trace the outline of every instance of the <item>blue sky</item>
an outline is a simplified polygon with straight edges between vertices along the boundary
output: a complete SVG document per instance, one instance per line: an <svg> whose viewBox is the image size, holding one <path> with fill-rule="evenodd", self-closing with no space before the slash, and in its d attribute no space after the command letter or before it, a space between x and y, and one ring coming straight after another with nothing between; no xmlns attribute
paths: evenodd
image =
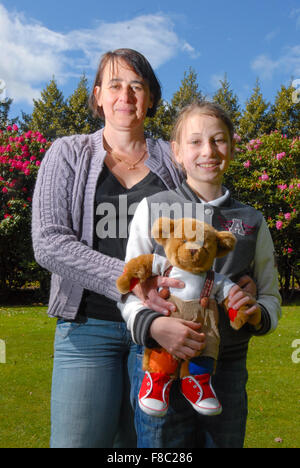
<svg viewBox="0 0 300 468"><path fill-rule="evenodd" d="M169 101L179 87L185 71L191 66L197 73L199 87L209 98L213 95L225 73L242 106L251 93L257 77L259 76L264 97L272 102L281 84L288 84L292 78L300 80L300 5L299 0L186 0L154 0L146 3L139 0L115 0L111 1L93 0L52 0L48 3L37 0L0 0L0 87L6 95L14 99L11 117L19 114L21 109L29 113L32 109L32 99L39 97L41 91L54 75L65 97L69 96L77 85L80 76L85 73L91 86L99 58L104 51L122 47L131 47L143 52L152 64L162 85L163 97Z"/></svg>

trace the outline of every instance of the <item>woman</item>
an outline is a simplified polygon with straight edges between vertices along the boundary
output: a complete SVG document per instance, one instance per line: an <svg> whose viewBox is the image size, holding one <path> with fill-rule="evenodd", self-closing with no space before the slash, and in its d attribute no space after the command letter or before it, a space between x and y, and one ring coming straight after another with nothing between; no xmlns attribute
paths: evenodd
<svg viewBox="0 0 300 468"><path fill-rule="evenodd" d="M161 140L144 139L144 119L154 115L161 96L160 86L148 61L138 52L128 49L118 49L103 56L99 65L91 97L91 105L96 115L105 118L105 127L92 135L78 135L62 138L54 142L44 158L39 172L34 195L32 228L35 257L39 264L52 272L51 288L48 313L52 317L58 317L56 333L51 404L51 447L135 447L135 435L129 400L129 382L137 350L116 305L121 298L114 283L123 270L128 228L134 209L143 198L159 191L177 186L181 180L170 159L169 145ZM156 291L157 286L181 287L180 282L165 278L159 278L143 288L136 286L135 291L152 310L167 314L172 305L159 298ZM189 349L192 354L203 347L204 335L196 332L186 324L178 323L178 331L186 337L177 344L177 348Z"/></svg>

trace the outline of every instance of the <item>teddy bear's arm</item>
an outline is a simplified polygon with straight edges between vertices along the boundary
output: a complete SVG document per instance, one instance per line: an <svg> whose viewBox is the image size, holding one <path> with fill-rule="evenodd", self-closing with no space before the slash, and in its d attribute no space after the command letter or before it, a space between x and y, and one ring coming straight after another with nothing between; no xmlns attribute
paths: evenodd
<svg viewBox="0 0 300 468"><path fill-rule="evenodd" d="M228 304L229 300L230 299L226 298L223 303L223 305L227 313L230 320L230 324L233 329L238 330L247 322L247 318L244 313L248 308L247 306L243 306L239 309L237 310L232 308L228 308Z"/></svg>
<svg viewBox="0 0 300 468"><path fill-rule="evenodd" d="M123 294L125 294L132 290L133 288L139 281L142 282L152 276L152 272L153 254L143 254L130 260L125 266L123 273L117 280L116 284L119 291Z"/></svg>

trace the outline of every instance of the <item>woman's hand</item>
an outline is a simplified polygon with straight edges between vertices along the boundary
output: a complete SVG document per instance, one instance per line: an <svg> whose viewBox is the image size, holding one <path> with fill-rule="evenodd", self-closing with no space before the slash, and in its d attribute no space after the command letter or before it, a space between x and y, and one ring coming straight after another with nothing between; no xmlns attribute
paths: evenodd
<svg viewBox="0 0 300 468"><path fill-rule="evenodd" d="M179 280L173 279L166 277L160 276L156 276L148 279L143 283L139 283L134 287L132 291L143 303L146 307L153 310L166 316L170 315L170 313L176 309L175 305L159 296L158 289L162 287L167 288L171 287L174 288L181 288L185 287L185 283Z"/></svg>
<svg viewBox="0 0 300 468"><path fill-rule="evenodd" d="M152 321L150 328L150 335L165 349L174 356L185 360L197 356L205 347L205 337L204 333L200 333L201 325L200 323L193 322L171 317L159 317Z"/></svg>

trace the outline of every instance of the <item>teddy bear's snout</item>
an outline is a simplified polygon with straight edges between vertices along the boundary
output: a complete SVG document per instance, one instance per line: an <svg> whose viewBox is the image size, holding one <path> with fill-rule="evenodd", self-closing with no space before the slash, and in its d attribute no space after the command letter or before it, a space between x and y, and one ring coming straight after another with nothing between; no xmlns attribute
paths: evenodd
<svg viewBox="0 0 300 468"><path fill-rule="evenodd" d="M203 246L203 242L199 241L200 242L194 241L195 242L190 241L185 243L185 247L187 250L188 248L192 255L193 255L200 250Z"/></svg>

